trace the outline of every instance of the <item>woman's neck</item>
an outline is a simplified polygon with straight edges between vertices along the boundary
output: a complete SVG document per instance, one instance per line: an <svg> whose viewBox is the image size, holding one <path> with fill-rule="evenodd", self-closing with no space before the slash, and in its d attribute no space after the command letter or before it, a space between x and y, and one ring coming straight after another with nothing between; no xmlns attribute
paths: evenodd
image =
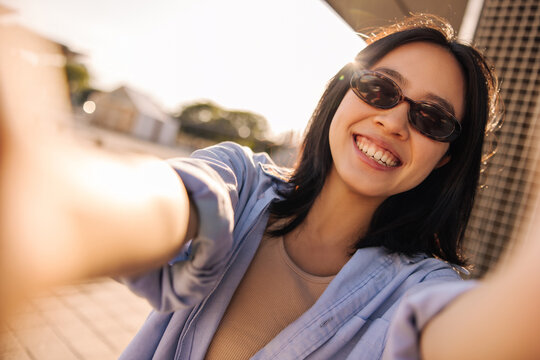
<svg viewBox="0 0 540 360"><path fill-rule="evenodd" d="M285 236L285 245L289 255L298 265L306 271L318 275L331 275L337 273L349 258L359 237L363 236L367 230L374 212L384 199L367 197L362 196L349 188L338 179L330 174L327 178L324 186L305 219L299 226Z"/></svg>

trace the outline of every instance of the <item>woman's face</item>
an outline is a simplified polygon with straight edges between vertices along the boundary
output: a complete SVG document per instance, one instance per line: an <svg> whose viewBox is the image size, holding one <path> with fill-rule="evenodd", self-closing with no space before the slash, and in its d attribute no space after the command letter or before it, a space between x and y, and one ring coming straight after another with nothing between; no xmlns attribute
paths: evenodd
<svg viewBox="0 0 540 360"><path fill-rule="evenodd" d="M330 147L333 159L333 165L330 175L356 194L384 199L390 196L410 190L422 182L434 168L443 165L450 160L446 153L450 144L433 140L418 132L408 121L409 104L404 101L393 108L384 110L370 106L359 98L349 89L339 106L330 125L329 135ZM390 52L372 66L371 70L379 72L394 80L399 86L405 96L416 101L425 101L438 104L454 113L460 122L464 111L464 98L465 88L463 74L457 61L447 50L437 45L425 42L416 42L401 46Z"/></svg>

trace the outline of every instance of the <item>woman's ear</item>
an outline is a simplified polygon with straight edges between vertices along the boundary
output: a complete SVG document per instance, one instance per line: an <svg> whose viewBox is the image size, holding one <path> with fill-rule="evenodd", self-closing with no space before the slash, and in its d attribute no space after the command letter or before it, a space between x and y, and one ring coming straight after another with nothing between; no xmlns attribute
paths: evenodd
<svg viewBox="0 0 540 360"><path fill-rule="evenodd" d="M437 169L447 164L451 159L451 155L447 153L442 157L435 167L435 169Z"/></svg>

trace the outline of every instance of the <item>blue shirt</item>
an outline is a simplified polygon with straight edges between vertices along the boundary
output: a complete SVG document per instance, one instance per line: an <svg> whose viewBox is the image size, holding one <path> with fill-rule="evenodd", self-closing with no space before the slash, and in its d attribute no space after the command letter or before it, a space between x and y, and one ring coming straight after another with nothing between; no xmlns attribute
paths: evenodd
<svg viewBox="0 0 540 360"><path fill-rule="evenodd" d="M253 154L249 149L233 143L223 143L212 147L194 152L191 157L171 160L171 165L176 169L199 213L199 230L197 238L189 242L175 259L160 268L135 277L122 279L135 293L146 298L155 309L120 359L203 359L208 347L231 298L255 253L267 225L269 203L279 198L278 190L287 188L284 170L274 165L267 154ZM337 275L313 306L282 331L255 355L252 359L418 359L418 334L422 327L451 300L475 284L460 280L459 274L451 265L425 255L407 256L389 252L383 248L358 249Z"/></svg>

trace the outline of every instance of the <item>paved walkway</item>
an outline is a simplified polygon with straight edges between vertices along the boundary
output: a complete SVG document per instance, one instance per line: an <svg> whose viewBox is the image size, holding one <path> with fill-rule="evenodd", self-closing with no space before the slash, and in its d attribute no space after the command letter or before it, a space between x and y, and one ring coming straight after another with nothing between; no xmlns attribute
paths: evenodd
<svg viewBox="0 0 540 360"><path fill-rule="evenodd" d="M150 312L150 306L145 300L134 295L124 286L110 279L99 279L94 281L56 289L33 300L24 307L14 319L0 328L0 360L101 360L116 359L136 333Z"/></svg>

